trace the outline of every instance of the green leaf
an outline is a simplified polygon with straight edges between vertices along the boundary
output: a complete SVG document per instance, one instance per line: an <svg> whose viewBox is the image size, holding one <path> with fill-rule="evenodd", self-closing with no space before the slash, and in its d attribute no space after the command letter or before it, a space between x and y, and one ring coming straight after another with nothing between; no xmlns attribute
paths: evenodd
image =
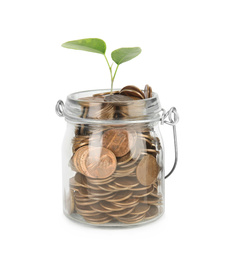
<svg viewBox="0 0 228 260"><path fill-rule="evenodd" d="M111 53L111 56L114 62L118 65L119 65L132 59L139 55L141 52L141 48L137 47L133 47L135 48L122 48L115 50Z"/></svg>
<svg viewBox="0 0 228 260"><path fill-rule="evenodd" d="M79 40L69 41L65 43L62 44L62 48L63 47L71 49L80 50L97 53L101 54L105 54L106 48L106 44L103 40L96 38L86 38L88 39L83 39Z"/></svg>

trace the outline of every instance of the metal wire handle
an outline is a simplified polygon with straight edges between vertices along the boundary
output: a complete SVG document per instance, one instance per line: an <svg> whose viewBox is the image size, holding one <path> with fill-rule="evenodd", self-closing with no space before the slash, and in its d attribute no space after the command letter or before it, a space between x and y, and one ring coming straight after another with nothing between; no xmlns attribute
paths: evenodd
<svg viewBox="0 0 228 260"><path fill-rule="evenodd" d="M167 112L163 109L162 108L163 112L161 120L161 124L167 124L173 126L173 130L174 144L175 156L175 160L173 166L171 170L165 177L165 179L169 177L172 174L176 167L178 159L178 146L177 141L176 124L177 124L179 120L179 116L175 107L173 107ZM165 119L168 118L168 120Z"/></svg>
<svg viewBox="0 0 228 260"><path fill-rule="evenodd" d="M55 110L58 116L63 117L64 115L63 110L64 112L64 102L61 100L59 100L56 105L55 108Z"/></svg>

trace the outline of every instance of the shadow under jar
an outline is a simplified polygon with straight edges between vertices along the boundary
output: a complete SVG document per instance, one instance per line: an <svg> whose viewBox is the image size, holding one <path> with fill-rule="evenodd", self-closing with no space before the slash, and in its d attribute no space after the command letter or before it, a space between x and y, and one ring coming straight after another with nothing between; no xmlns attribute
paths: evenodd
<svg viewBox="0 0 228 260"><path fill-rule="evenodd" d="M71 219L85 223L104 226L123 226L141 224L158 219L164 212L164 173L163 144L159 128L161 117L161 108L158 96L155 92L151 98L136 100L121 100L107 101L101 96L95 96L105 90L97 90L74 93L68 96L65 104L60 103L59 115L64 116L67 122L67 127L62 148L63 166L63 204L64 214Z"/></svg>

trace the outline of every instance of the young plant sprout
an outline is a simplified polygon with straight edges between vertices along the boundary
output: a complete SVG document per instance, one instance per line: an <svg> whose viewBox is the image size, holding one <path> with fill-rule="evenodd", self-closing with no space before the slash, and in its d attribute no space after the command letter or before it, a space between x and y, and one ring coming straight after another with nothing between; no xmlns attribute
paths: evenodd
<svg viewBox="0 0 228 260"><path fill-rule="evenodd" d="M112 68L113 63L111 66L105 54L106 50L106 44L103 40L96 38L88 38L86 39L76 40L67 42L62 44L62 48L63 47L71 49L86 51L101 54L103 54L108 65L110 71L111 79L111 95L113 91L113 84L119 65L132 59L139 55L141 52L141 48L137 47L129 48L121 48L114 50L111 54L111 56L112 60L117 64L114 74Z"/></svg>

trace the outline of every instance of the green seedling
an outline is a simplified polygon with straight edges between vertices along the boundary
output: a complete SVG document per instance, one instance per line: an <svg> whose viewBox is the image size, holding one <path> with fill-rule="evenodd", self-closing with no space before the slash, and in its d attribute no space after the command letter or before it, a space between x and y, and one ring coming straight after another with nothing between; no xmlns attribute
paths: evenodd
<svg viewBox="0 0 228 260"><path fill-rule="evenodd" d="M132 59L139 55L141 52L141 48L137 47L129 48L121 48L114 50L111 54L111 56L112 60L117 64L114 74L113 73L112 67L113 63L111 66L105 54L106 50L106 44L103 40L96 38L88 38L86 39L76 40L67 42L62 44L62 47L68 48L70 49L86 51L100 54L104 55L106 61L108 65L111 77L111 95L113 91L113 84L119 65Z"/></svg>

